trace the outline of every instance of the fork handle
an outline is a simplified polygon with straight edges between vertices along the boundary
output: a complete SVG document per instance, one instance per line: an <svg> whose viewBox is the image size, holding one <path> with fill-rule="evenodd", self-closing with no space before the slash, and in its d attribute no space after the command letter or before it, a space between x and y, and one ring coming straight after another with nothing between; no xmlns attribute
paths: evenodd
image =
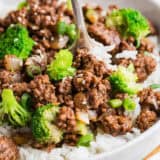
<svg viewBox="0 0 160 160"><path fill-rule="evenodd" d="M90 48L90 42L88 34L86 27L84 18L81 5L79 4L79 0L70 0L72 1L72 5L74 14L77 27L80 33L80 39L83 39L83 46L89 48Z"/></svg>

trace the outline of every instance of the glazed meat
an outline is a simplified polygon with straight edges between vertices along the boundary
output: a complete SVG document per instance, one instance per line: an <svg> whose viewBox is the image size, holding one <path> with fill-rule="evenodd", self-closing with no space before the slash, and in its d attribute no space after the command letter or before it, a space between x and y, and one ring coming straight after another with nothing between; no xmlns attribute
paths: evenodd
<svg viewBox="0 0 160 160"><path fill-rule="evenodd" d="M78 71L76 75L74 76L73 81L74 86L77 91L83 91L88 90L93 87L97 85L95 84L97 84L99 79L95 76L94 75L92 72L85 70L81 70L83 71Z"/></svg>
<svg viewBox="0 0 160 160"><path fill-rule="evenodd" d="M98 41L99 41L105 45L113 45L113 44L117 46L120 44L120 37L118 33L119 32L117 32L113 30L106 29L104 25L102 23L99 23L91 25L88 27L88 31L90 35Z"/></svg>
<svg viewBox="0 0 160 160"><path fill-rule="evenodd" d="M149 128L156 122L157 118L157 114L155 112L148 109L143 109L138 117L136 122L138 127L142 132Z"/></svg>
<svg viewBox="0 0 160 160"><path fill-rule="evenodd" d="M49 79L48 75L41 75L37 76L30 82L29 87L34 98L34 101L37 107L41 106L42 105L47 103L51 103L55 104L57 101L57 99L55 95L55 89L54 85L52 85Z"/></svg>
<svg viewBox="0 0 160 160"><path fill-rule="evenodd" d="M57 118L57 126L62 129L66 131L67 132L74 132L75 130L76 125L76 121L74 112L71 108L63 106L64 107L61 107L59 114Z"/></svg>
<svg viewBox="0 0 160 160"><path fill-rule="evenodd" d="M94 74L99 77L104 77L110 74L111 72L111 70L107 68L107 66L103 63L105 62L99 61L95 58L95 57L90 54L89 54L87 49L78 49L76 55L75 61L74 62L74 66L79 69L88 70Z"/></svg>
<svg viewBox="0 0 160 160"><path fill-rule="evenodd" d="M100 124L105 133L112 134L114 136L122 134L126 134L124 133L131 131L132 126L132 122L129 118L124 116L110 115L104 113L100 118Z"/></svg>
<svg viewBox="0 0 160 160"><path fill-rule="evenodd" d="M138 58L133 62L135 67L136 71L139 81L144 81L148 76L149 75L154 71L155 71L156 66L157 64L155 59L150 56L147 56L140 54L136 57Z"/></svg>
<svg viewBox="0 0 160 160"><path fill-rule="evenodd" d="M4 136L1 136L0 139L0 160L18 160L19 156L19 152L17 147L12 140L13 139L8 138Z"/></svg>

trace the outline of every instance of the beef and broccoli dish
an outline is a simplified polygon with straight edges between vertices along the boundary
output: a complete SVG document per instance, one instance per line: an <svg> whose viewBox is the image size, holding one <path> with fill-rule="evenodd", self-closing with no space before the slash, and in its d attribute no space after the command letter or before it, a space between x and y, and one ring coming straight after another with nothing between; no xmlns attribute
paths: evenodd
<svg viewBox="0 0 160 160"><path fill-rule="evenodd" d="M86 26L89 34L92 38L106 46L114 45L114 49L105 54L111 55L111 63L100 61L85 48L78 48L74 53L69 49L75 41L79 38L70 1L60 3L58 0L28 0L19 4L17 10L11 12L5 17L0 19L0 120L1 128L11 127L9 135L2 134L0 138L0 160L17 160L20 155L18 149L22 146L28 146L49 152L64 145L70 146L89 147L99 134L105 134L115 137L124 135L128 133L133 133L136 128L141 133L149 128L158 120L160 111L160 83L151 82L160 71L160 57L157 44L153 39L158 37L158 32L154 24L139 11L132 8L120 8L115 5L110 5L105 14L103 9L99 6L91 6L86 4L83 9Z"/></svg>

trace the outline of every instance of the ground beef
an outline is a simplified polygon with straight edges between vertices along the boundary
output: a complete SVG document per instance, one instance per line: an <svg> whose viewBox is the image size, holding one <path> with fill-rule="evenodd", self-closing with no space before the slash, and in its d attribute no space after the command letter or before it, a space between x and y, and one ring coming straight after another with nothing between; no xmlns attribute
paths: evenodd
<svg viewBox="0 0 160 160"><path fill-rule="evenodd" d="M147 88L143 89L143 90L139 92L138 96L140 97L140 104L143 105L141 106L145 108L146 106L151 109L157 111L155 112L160 111L160 92L156 92L152 89L150 88Z"/></svg>
<svg viewBox="0 0 160 160"><path fill-rule="evenodd" d="M88 52L88 50L84 49L79 49L76 54L74 62L74 66L79 69L88 70L94 74L99 77L107 77L105 76L110 75L111 72L102 61L98 61L95 57Z"/></svg>
<svg viewBox="0 0 160 160"><path fill-rule="evenodd" d="M88 90L93 87L96 86L97 82L98 84L99 79L95 76L94 76L92 72L85 70L79 70L76 74L73 79L73 84L77 92L78 91L83 91Z"/></svg>
<svg viewBox="0 0 160 160"><path fill-rule="evenodd" d="M56 102L57 104L57 99L55 95L55 89L54 84L53 86L49 80L49 79L48 75L39 75L37 76L30 82L29 87L31 91L33 97L34 103L35 101L36 106L40 106L44 104L51 103L55 104Z"/></svg>
<svg viewBox="0 0 160 160"><path fill-rule="evenodd" d="M103 84L104 83L99 83L96 88L90 89L88 92L88 99L90 107L90 108L95 109L96 109L102 104L106 102L109 98L109 96L107 92L107 87L109 87Z"/></svg>
<svg viewBox="0 0 160 160"><path fill-rule="evenodd" d="M72 93L72 78L69 77L62 80L62 81L57 83L56 86L57 91L60 95L61 94L65 95L70 94Z"/></svg>
<svg viewBox="0 0 160 160"><path fill-rule="evenodd" d="M151 88L147 88L143 89L143 90L139 92L138 96L140 97L140 104L143 106L149 106L154 104L154 99L156 98L154 92Z"/></svg>
<svg viewBox="0 0 160 160"><path fill-rule="evenodd" d="M100 124L105 133L112 134L114 136L120 135L121 134L125 134L127 132L131 131L132 126L132 122L130 118L129 120L129 118L124 116L110 115L104 113L100 118Z"/></svg>
<svg viewBox="0 0 160 160"><path fill-rule="evenodd" d="M76 145L79 138L79 136L77 134L73 133L68 133L64 135L64 140L62 141L66 144L70 146L75 146Z"/></svg>
<svg viewBox="0 0 160 160"><path fill-rule="evenodd" d="M78 92L80 93L75 94L74 99L74 107L79 109L82 110L87 110L88 108L89 103L88 105L88 99L86 94L82 92Z"/></svg>
<svg viewBox="0 0 160 160"><path fill-rule="evenodd" d="M14 84L9 86L9 88L11 88L15 94L16 96L20 96L24 93L26 92L30 92L30 90L27 83L25 82L21 83L14 83Z"/></svg>
<svg viewBox="0 0 160 160"><path fill-rule="evenodd" d="M19 72L12 72L5 70L1 70L0 73L0 81L1 85L10 84L18 82L21 82L23 77Z"/></svg>
<svg viewBox="0 0 160 160"><path fill-rule="evenodd" d="M141 52L147 51L151 53L152 53L154 48L155 48L155 44L149 39L147 38L143 38L141 41L140 48L137 50L143 51Z"/></svg>
<svg viewBox="0 0 160 160"><path fill-rule="evenodd" d="M130 41L122 40L119 46L119 52L125 51L124 50L136 50L136 47L134 46L134 41L132 41L130 40ZM131 42L130 42L131 41Z"/></svg>
<svg viewBox="0 0 160 160"><path fill-rule="evenodd" d="M117 58L119 59L115 58L114 57L113 62L116 63L114 64L121 65L127 68L129 65L129 64L133 63L133 60L132 59L124 58Z"/></svg>
<svg viewBox="0 0 160 160"><path fill-rule="evenodd" d="M135 69L138 77L139 81L144 81L156 68L157 63L155 59L150 56L146 56L143 54L138 54L138 55L135 61L134 62Z"/></svg>
<svg viewBox="0 0 160 160"><path fill-rule="evenodd" d="M106 114L104 115L116 115L116 109L115 109L111 107L106 103L104 103L100 105L97 112L98 112L99 117L100 116L104 113Z"/></svg>
<svg viewBox="0 0 160 160"><path fill-rule="evenodd" d="M13 139L8 138L4 136L1 136L0 139L0 160L17 160L19 157L19 152L17 147L12 140Z"/></svg>
<svg viewBox="0 0 160 160"><path fill-rule="evenodd" d="M105 45L111 45L115 44L117 47L120 43L120 37L117 31L113 30L110 30L105 27L103 23L96 23L98 24L89 25L88 27L88 31L91 37L95 38L98 42L99 41Z"/></svg>
<svg viewBox="0 0 160 160"><path fill-rule="evenodd" d="M160 110L160 92L155 92L156 101L159 108Z"/></svg>
<svg viewBox="0 0 160 160"><path fill-rule="evenodd" d="M73 96L68 94L69 95L58 94L60 95L57 95L58 102L60 102L62 106L63 105L68 106L68 107L73 108L74 106Z"/></svg>
<svg viewBox="0 0 160 160"><path fill-rule="evenodd" d="M142 132L149 128L156 122L157 118L156 112L152 111L148 109L143 109L138 117L136 122L138 127Z"/></svg>
<svg viewBox="0 0 160 160"><path fill-rule="evenodd" d="M67 132L71 133L75 131L76 123L75 114L73 110L69 107L64 106L62 107L61 107L58 115L56 123L58 127L66 132Z"/></svg>

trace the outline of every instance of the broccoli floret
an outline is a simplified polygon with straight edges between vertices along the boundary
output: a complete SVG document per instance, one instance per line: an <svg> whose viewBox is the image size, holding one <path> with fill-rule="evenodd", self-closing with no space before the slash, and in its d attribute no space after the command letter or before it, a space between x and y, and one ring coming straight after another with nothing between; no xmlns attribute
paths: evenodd
<svg viewBox="0 0 160 160"><path fill-rule="evenodd" d="M2 101L0 105L0 118L2 123L5 120L10 123L14 126L25 126L30 119L31 118L30 113L17 102L12 90L10 89L3 89L2 93L1 97L2 95Z"/></svg>
<svg viewBox="0 0 160 160"><path fill-rule="evenodd" d="M111 84L113 89L116 91L117 91L130 94L133 95L131 94L136 94L140 89L141 88L139 84L136 83L137 79L137 78L136 74L132 72L128 69L124 67L120 66L119 67L119 68L114 72L110 75L109 80Z"/></svg>
<svg viewBox="0 0 160 160"><path fill-rule="evenodd" d="M55 144L60 142L62 138L63 132L59 129L53 124L55 120L57 114L59 110L59 108L58 106L54 106L51 104L49 104L38 108L35 112L33 116L31 124L32 128L32 132L34 137L38 142L43 143L55 143Z"/></svg>
<svg viewBox="0 0 160 160"><path fill-rule="evenodd" d="M2 58L7 54L9 54L16 55L18 58L25 59L30 55L32 48L34 44L34 42L29 36L29 34L26 28L19 24L15 24L17 25L11 25L5 32L0 35L0 58Z"/></svg>
<svg viewBox="0 0 160 160"><path fill-rule="evenodd" d="M28 7L28 3L25 1L23 1L19 3L17 9L20 10L26 7Z"/></svg>
<svg viewBox="0 0 160 160"><path fill-rule="evenodd" d="M106 26L110 28L114 28L117 29L124 38L127 38L131 36L134 37L138 44L142 38L146 36L150 33L149 24L147 20L139 11L129 8L123 8L125 9L114 10L107 16L106 21Z"/></svg>
<svg viewBox="0 0 160 160"><path fill-rule="evenodd" d="M49 77L51 78L49 79L56 80L60 80L64 78L65 77L69 76L73 76L75 73L76 69L73 67L72 66L73 56L71 52L69 50L65 49L66 50L61 50L56 54L55 58L48 67L47 69Z"/></svg>
<svg viewBox="0 0 160 160"><path fill-rule="evenodd" d="M21 106L27 110L30 111L31 109L32 103L32 99L31 95L27 94L29 93L24 93L21 97L20 102Z"/></svg>

